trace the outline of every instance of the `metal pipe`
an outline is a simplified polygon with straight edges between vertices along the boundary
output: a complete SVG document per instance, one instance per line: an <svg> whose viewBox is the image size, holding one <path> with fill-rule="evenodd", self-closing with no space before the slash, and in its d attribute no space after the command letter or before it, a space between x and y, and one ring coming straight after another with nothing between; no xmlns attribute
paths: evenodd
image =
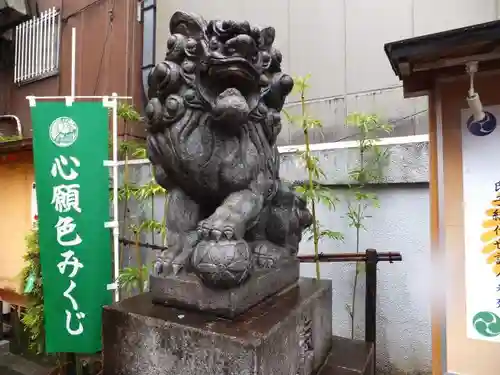
<svg viewBox="0 0 500 375"><path fill-rule="evenodd" d="M75 96L76 76L76 29L74 26L72 29L72 34L71 55L71 96L73 97Z"/></svg>
<svg viewBox="0 0 500 375"><path fill-rule="evenodd" d="M365 303L365 341L373 344L373 356L371 365L372 367L373 374L375 374L376 360L376 328L377 306L376 300L377 292L377 264L380 259L376 250L372 249L366 249L366 261L365 274L366 280Z"/></svg>
<svg viewBox="0 0 500 375"><path fill-rule="evenodd" d="M113 230L113 240L114 278L114 282L118 284L118 280L120 271L119 240L119 228L118 224L119 220L119 209L118 192L119 188L118 183L118 168L117 164L118 158L118 103L117 94L113 92L112 99L112 133L113 144L112 148L113 160L114 163L112 168L113 182L113 219L117 225ZM115 294L115 301L118 302L120 298L120 290L118 285L116 285Z"/></svg>
<svg viewBox="0 0 500 375"><path fill-rule="evenodd" d="M317 261L324 263L343 262L365 262L367 259L367 255L364 253L346 253L326 254L320 253L317 258L313 255L302 255L297 257L301 263L313 263ZM402 255L398 252L382 252L378 254L378 261L386 261L391 262L402 261Z"/></svg>
<svg viewBox="0 0 500 375"><path fill-rule="evenodd" d="M321 253L318 257L320 262L324 263L345 262L367 262L367 255L364 253L348 253L326 254ZM139 245L140 247L149 248L155 250L168 250L168 247L159 245L152 244L145 242L138 242L123 238L119 238L120 243L127 245ZM388 262L392 263L393 262L402 261L402 255L398 252L384 252L380 253L377 253L378 257L378 261ZM301 263L312 263L316 262L316 257L313 255L303 255L297 257Z"/></svg>
<svg viewBox="0 0 500 375"><path fill-rule="evenodd" d="M18 136L22 138L23 136L22 132L22 128L20 120L17 116L13 115L0 115L0 119L7 119L14 120L16 123L17 130Z"/></svg>

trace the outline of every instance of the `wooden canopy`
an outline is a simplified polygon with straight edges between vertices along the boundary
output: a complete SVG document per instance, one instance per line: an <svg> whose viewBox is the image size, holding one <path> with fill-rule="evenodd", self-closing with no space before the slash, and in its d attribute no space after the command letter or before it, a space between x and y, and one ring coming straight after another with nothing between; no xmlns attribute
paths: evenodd
<svg viewBox="0 0 500 375"><path fill-rule="evenodd" d="M425 95L432 89L436 76L445 77L456 76L465 74L465 64L470 61L477 61L481 72L500 68L500 20L446 31L398 41L385 44L384 48L395 74L403 81L404 93L405 97L411 97Z"/></svg>

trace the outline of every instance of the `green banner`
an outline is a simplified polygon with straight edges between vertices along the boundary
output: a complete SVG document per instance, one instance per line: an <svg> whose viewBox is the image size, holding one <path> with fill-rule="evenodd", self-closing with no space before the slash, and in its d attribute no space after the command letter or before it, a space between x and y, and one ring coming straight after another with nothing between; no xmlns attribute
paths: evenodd
<svg viewBox="0 0 500 375"><path fill-rule="evenodd" d="M44 312L47 352L95 353L102 348L101 327L102 306L112 303L112 292L106 288L112 282L112 258L110 238L110 229L105 229L105 222L109 221L109 170L102 162L108 159L108 109L100 102L74 102L70 107L63 101L49 102L38 100L31 110L33 129L35 175L39 225L39 233L44 299Z"/></svg>

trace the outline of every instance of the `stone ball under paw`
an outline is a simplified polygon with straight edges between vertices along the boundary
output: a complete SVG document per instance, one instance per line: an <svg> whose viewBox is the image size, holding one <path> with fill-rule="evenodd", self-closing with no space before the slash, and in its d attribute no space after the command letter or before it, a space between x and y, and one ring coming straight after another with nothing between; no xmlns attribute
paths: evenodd
<svg viewBox="0 0 500 375"><path fill-rule="evenodd" d="M242 284L250 276L253 266L252 254L249 246L244 240L222 240L220 241L201 241L194 250L191 260L194 271L206 286L213 288L224 289L234 288Z"/></svg>

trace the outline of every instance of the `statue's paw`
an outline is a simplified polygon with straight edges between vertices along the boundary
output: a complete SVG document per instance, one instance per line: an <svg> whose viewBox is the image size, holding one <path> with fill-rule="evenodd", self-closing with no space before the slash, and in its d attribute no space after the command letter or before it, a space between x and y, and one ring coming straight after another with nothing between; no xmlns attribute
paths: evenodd
<svg viewBox="0 0 500 375"><path fill-rule="evenodd" d="M176 276L180 270L184 268L188 261L193 251L193 248L189 247L187 248L186 248L175 257L171 262L172 272Z"/></svg>
<svg viewBox="0 0 500 375"><path fill-rule="evenodd" d="M218 241L222 238L228 240L237 239L237 234L239 225L236 221L232 219L230 214L226 215L222 215L217 213L204 220L199 224L198 231L202 239L207 240L211 240Z"/></svg>
<svg viewBox="0 0 500 375"><path fill-rule="evenodd" d="M169 260L158 258L154 263L153 268L153 272L154 276L166 276L170 274L172 274L173 269L171 260Z"/></svg>
<svg viewBox="0 0 500 375"><path fill-rule="evenodd" d="M158 276L163 274L163 266L164 262L158 259L154 262L153 267L153 272L154 276Z"/></svg>
<svg viewBox="0 0 500 375"><path fill-rule="evenodd" d="M272 268L277 267L278 263L287 257L286 253L284 249L271 243L272 242L264 241L263 242L253 243L253 250L255 265L260 268Z"/></svg>
<svg viewBox="0 0 500 375"><path fill-rule="evenodd" d="M161 254L155 261L153 267L153 271L155 276L164 276L176 273L178 268L178 263L174 263L177 259L183 253L177 249L170 249L168 250L164 250Z"/></svg>

